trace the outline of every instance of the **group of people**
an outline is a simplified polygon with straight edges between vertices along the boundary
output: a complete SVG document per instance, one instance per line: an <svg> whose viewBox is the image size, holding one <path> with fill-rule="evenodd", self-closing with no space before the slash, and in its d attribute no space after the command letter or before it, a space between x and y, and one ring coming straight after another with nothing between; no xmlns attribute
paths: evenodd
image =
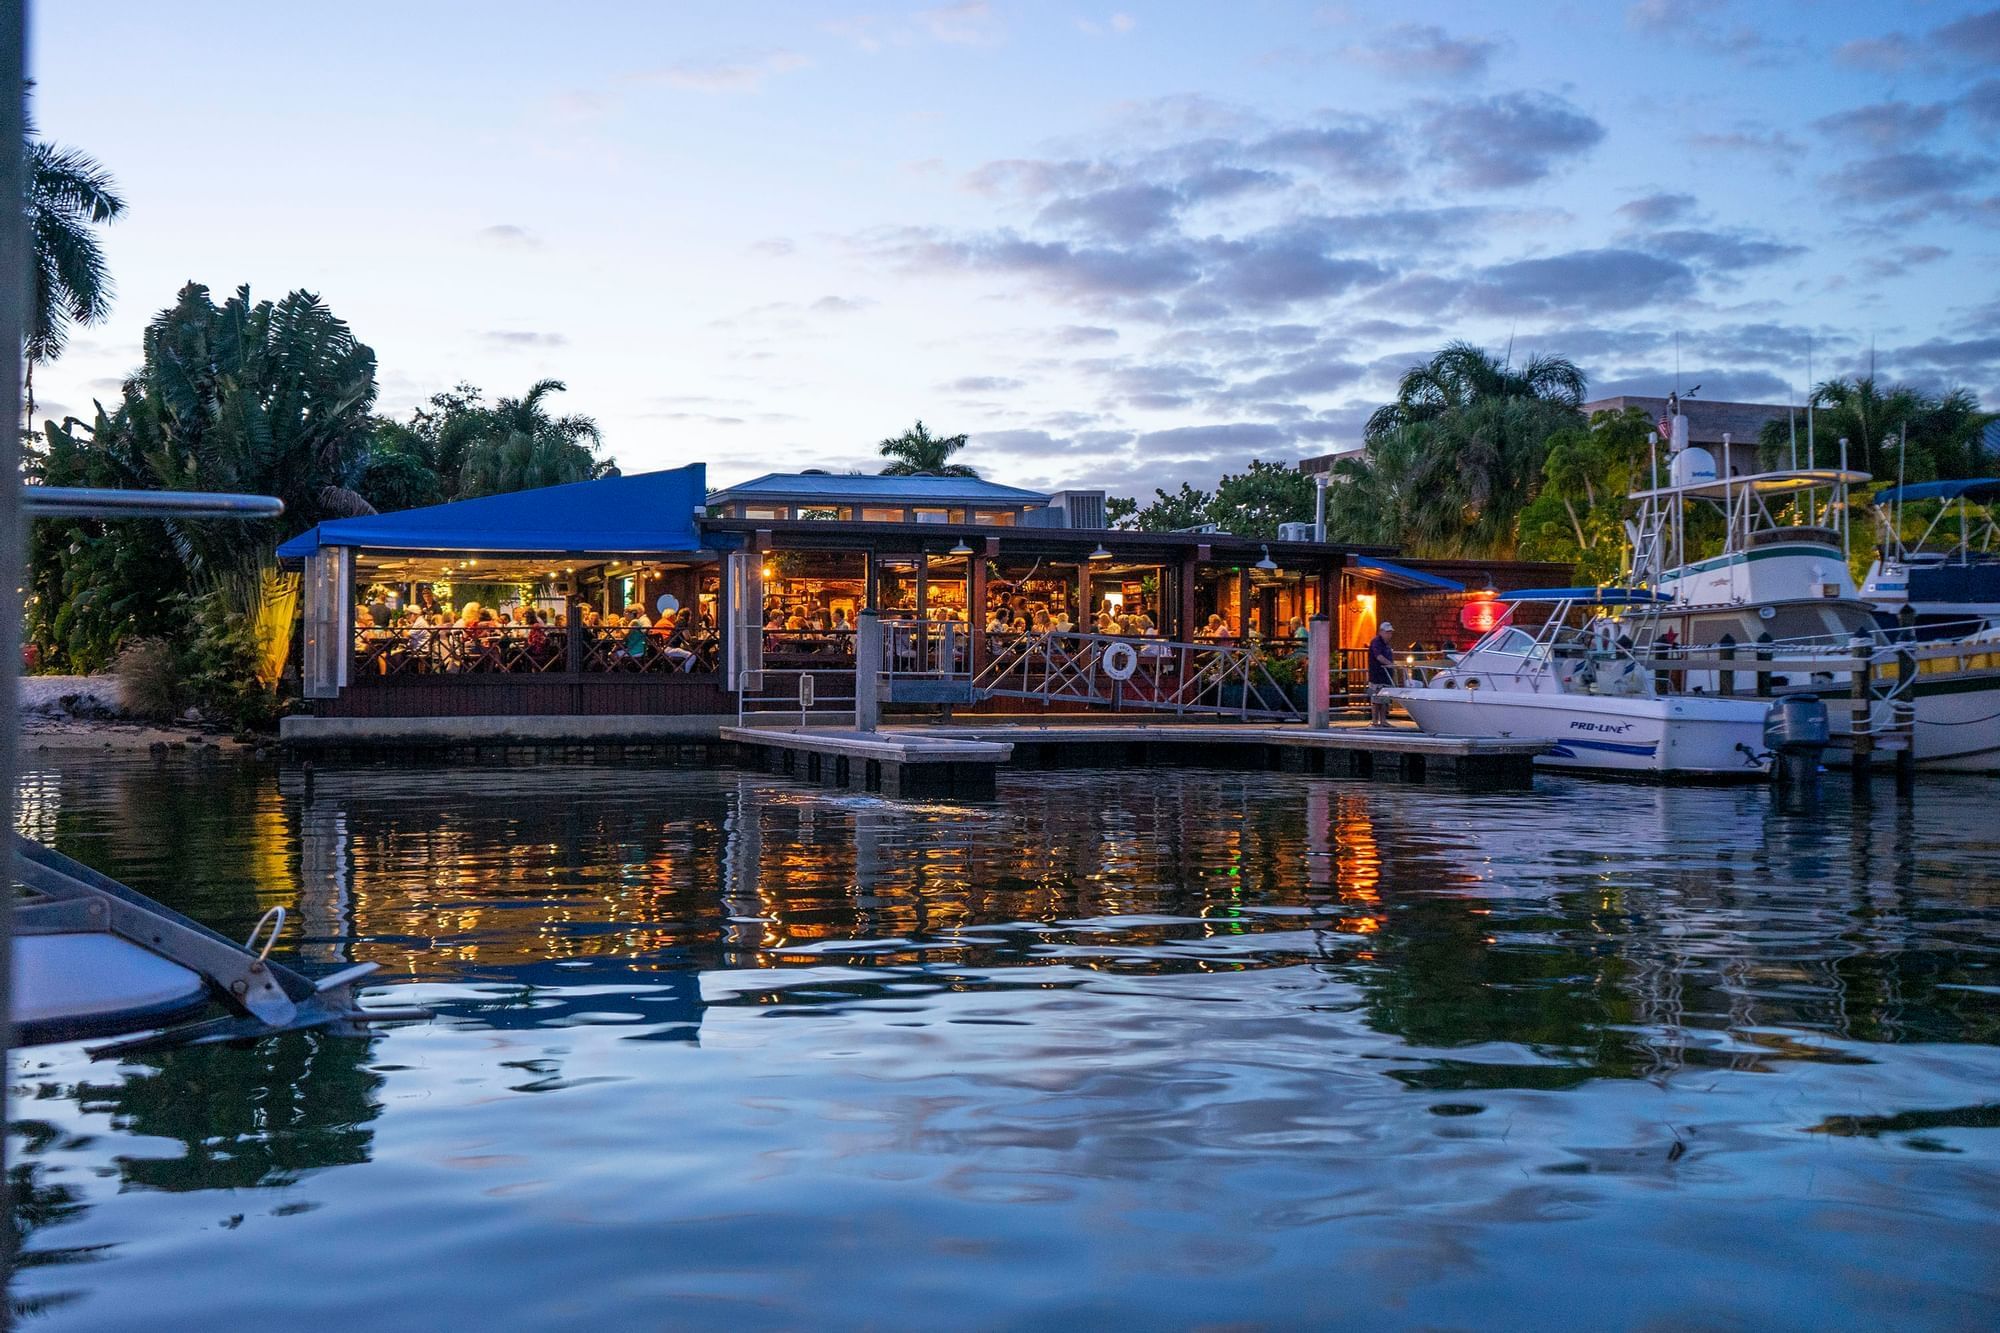
<svg viewBox="0 0 2000 1333"><path fill-rule="evenodd" d="M404 607L379 596L355 608L355 650L371 668L385 674L407 670L548 670L565 648L567 624L553 612L537 607L491 608L471 599L458 609L431 596ZM694 670L713 629L697 607L663 611L656 619L632 602L622 611L599 612L589 605L578 606L580 622L601 666L656 657L681 670Z"/></svg>

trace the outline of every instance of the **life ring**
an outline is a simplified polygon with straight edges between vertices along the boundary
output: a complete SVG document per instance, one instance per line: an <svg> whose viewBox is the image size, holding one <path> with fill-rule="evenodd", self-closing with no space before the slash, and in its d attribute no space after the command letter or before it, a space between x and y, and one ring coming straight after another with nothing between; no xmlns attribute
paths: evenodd
<svg viewBox="0 0 2000 1333"><path fill-rule="evenodd" d="M1102 652L1101 663L1106 675L1113 680L1122 682L1131 679L1139 666L1138 654L1130 644L1118 642L1110 645Z"/></svg>

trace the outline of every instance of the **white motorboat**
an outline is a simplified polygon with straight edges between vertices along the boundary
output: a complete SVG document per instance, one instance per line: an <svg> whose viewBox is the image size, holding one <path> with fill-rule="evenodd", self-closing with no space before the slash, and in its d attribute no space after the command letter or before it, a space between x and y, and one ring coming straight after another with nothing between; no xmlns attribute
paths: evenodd
<svg viewBox="0 0 2000 1333"><path fill-rule="evenodd" d="M1628 624L1614 616L1636 608L1642 621L1663 599L1659 594L1629 589L1564 588L1507 593L1508 617L1448 666L1429 673L1421 683L1385 690L1427 734L1549 740L1554 745L1535 762L1546 767L1667 779L1739 779L1763 777L1770 769L1763 736L1771 701L1677 693L1665 688L1663 675L1644 665L1634 654ZM1548 610L1539 628L1524 628L1511 623L1525 604Z"/></svg>

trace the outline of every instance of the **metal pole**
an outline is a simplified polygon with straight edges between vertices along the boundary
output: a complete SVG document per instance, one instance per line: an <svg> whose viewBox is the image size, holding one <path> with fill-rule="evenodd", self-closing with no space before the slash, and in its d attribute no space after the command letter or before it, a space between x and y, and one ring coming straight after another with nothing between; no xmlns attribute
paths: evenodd
<svg viewBox="0 0 2000 1333"><path fill-rule="evenodd" d="M21 356L30 270L28 244L21 201L25 195L24 119L26 0L0 0L0 88L7 89L6 110L0 117L0 137L8 145L0 175L0 194L17 202L0 213L0 290L0 343L5 349L0 377L13 422L23 421ZM22 607L16 593L12 612L0 617L0 753L0 825L12 830L18 738L18 683ZM0 434L0 521L0 588L22 588L23 525L20 495L20 431L11 428ZM11 966L14 894L0 908L0 1066L6 1065L12 1045ZM13 1216L5 1148L0 1146L0 1216ZM0 1276L13 1272L13 1227L0 1228ZM14 840L6 839L0 853L7 883L15 881Z"/></svg>
<svg viewBox="0 0 2000 1333"><path fill-rule="evenodd" d="M1320 473L1315 476L1316 491L1315 526L1315 543L1322 543L1326 542L1326 509L1327 493L1330 477L1328 473Z"/></svg>

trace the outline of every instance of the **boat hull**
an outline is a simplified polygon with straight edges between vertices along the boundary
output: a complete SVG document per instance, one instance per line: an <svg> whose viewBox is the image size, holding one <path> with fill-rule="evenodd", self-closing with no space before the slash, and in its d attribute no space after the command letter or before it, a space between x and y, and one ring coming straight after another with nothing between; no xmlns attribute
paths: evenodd
<svg viewBox="0 0 2000 1333"><path fill-rule="evenodd" d="M1549 740L1555 745L1535 763L1548 768L1669 778L1760 778L1769 772L1762 754L1762 728L1767 705L1760 701L1677 697L1659 698L1410 687L1386 690L1384 694L1401 704L1420 728L1428 734Z"/></svg>

